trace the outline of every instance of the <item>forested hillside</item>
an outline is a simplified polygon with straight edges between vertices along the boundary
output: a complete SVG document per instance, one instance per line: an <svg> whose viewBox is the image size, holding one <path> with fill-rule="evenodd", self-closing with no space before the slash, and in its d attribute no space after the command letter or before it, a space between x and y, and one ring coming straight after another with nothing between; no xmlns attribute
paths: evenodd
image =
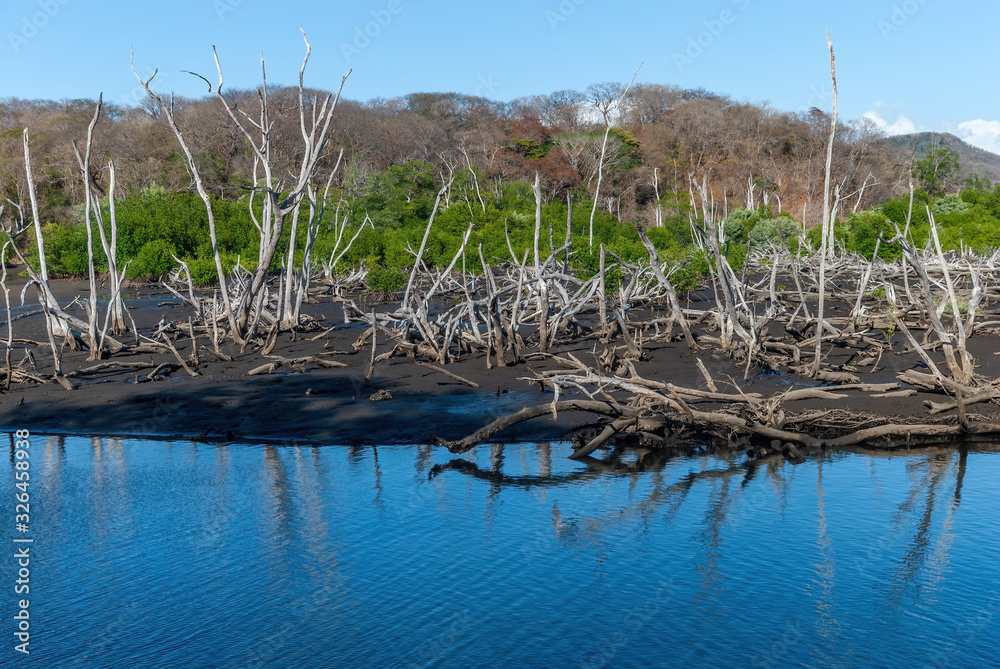
<svg viewBox="0 0 1000 669"><path fill-rule="evenodd" d="M334 120L335 137L327 155L331 167L341 146L346 159L333 184L352 196L365 195L373 175L382 175L392 166L419 160L432 165L435 178L472 165L479 172L483 196L495 195L512 183L541 171L546 200L563 199L571 191L581 199L594 193L606 119L613 125L607 148L600 205L625 219L642 218L653 221L653 203L670 193L688 193L691 174L700 181L706 173L720 200L748 206L767 201L800 217L805 206L808 222L818 220L828 115L818 109L806 114L787 114L700 90L684 90L665 85L634 85L618 110L616 104L624 86L600 83L583 91L563 91L504 103L452 93L416 93L400 99L342 102ZM56 219L66 215L63 208L82 201L82 187L71 143L83 141L95 100L35 101L8 99L0 102L0 181L6 198L24 199L20 129L29 128L46 216ZM174 138L153 104L130 108L109 104L95 140L94 157L117 160L120 195L127 196L152 188L187 190L191 184ZM216 99L178 100L178 120L199 160L210 193L235 199L252 180L252 156L242 136ZM839 129L832 174L844 193L857 198L868 179L861 206L878 204L905 185L906 165L871 126L855 122ZM270 90L274 140L291 161L300 143L295 89ZM258 107L256 90L228 91L226 96L252 116ZM107 187L106 170L93 175L98 188Z"/></svg>
<svg viewBox="0 0 1000 669"><path fill-rule="evenodd" d="M334 260L356 233L360 235L343 263L402 267L409 263L443 184L440 215L425 259L446 262L471 222L471 248L484 242L487 262L520 253L530 239L535 202L531 186L537 173L553 248L561 245L564 221L570 220L574 240L574 265L595 267L595 239L626 255L643 256L634 223L661 230L651 235L660 248L675 246L680 254L690 245L692 221L733 219L721 232L740 245L759 221L803 222L810 228L820 220L829 114L817 109L797 115L742 102L702 90L684 90L667 85L602 83L581 91L568 90L505 102L451 93L416 93L399 99L341 100L334 115L331 138L316 174L318 184L328 183L326 220L317 240L314 257ZM173 255L189 260L197 280L211 281L214 275L205 214L183 155L158 103L148 101L134 108L106 104L94 135L90 172L93 189L107 206L110 160L116 161L121 260L133 260L128 277L153 276L174 266ZM96 100L33 101L8 98L0 102L0 187L6 200L28 211L21 129L27 128L40 207L54 273L78 274L86 272L85 235L81 224L85 185L74 149L86 136ZM838 124L832 163L832 183L840 220L909 194L911 167L926 202L961 190L959 157L945 146L912 149L885 138L867 121ZM249 197L255 181L255 153L218 98L176 99L174 112L216 209L225 266L252 266L259 249ZM303 157L297 88L268 89L271 157L280 172L291 172ZM237 112L253 119L260 109L259 90L227 90L224 95ZM22 213L10 205L2 213L8 227Z"/></svg>
<svg viewBox="0 0 1000 669"><path fill-rule="evenodd" d="M959 175L964 179L973 179L977 177L994 183L1000 180L1000 156L969 144L955 135L949 133L921 132L891 137L887 140L890 145L897 147L908 157L909 155L924 156L933 151L946 148L955 153L960 164Z"/></svg>

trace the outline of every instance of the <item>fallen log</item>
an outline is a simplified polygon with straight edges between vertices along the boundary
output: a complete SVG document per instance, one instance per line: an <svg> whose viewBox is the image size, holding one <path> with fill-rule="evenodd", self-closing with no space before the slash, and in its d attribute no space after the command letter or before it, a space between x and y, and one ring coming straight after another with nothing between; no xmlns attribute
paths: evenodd
<svg viewBox="0 0 1000 669"><path fill-rule="evenodd" d="M856 445L879 439L893 437L905 437L909 439L915 437L956 438L968 435L991 435L1000 434L1000 423L970 423L967 428L961 425L937 424L888 424L859 430L835 439L824 440L823 447L836 448Z"/></svg>
<svg viewBox="0 0 1000 669"><path fill-rule="evenodd" d="M469 380L441 367L428 363L416 360L413 360L414 364L438 372L473 388L480 388L479 384Z"/></svg>
<svg viewBox="0 0 1000 669"><path fill-rule="evenodd" d="M600 434L585 445L575 451L569 458L576 459L585 457L608 442L617 433L628 427L636 425L638 420L634 415L617 419L610 424L606 426Z"/></svg>
<svg viewBox="0 0 1000 669"><path fill-rule="evenodd" d="M180 365L189 376L194 377L200 376L200 374L189 367L182 358L168 337L165 334L161 335L163 340L180 364Z"/></svg>
<svg viewBox="0 0 1000 669"><path fill-rule="evenodd" d="M463 453L496 434L508 428L531 419L555 412L566 412L579 411L617 418L627 415L632 416L638 415L639 409L630 407L614 406L608 403L590 400L565 400L532 407L524 407L518 412L501 417L465 438L455 441L449 441L434 437L435 445L443 446L453 453Z"/></svg>
<svg viewBox="0 0 1000 669"><path fill-rule="evenodd" d="M987 391L967 396L963 396L961 404L966 407L973 404L991 401L1000 397L1000 391L991 389ZM939 403L931 401L924 401L924 405L928 407L930 414L936 414L959 408L959 403L957 399Z"/></svg>
<svg viewBox="0 0 1000 669"><path fill-rule="evenodd" d="M127 362L110 361L103 362L93 366L72 371L65 373L64 376L69 378L81 375L90 374L109 369L118 369L135 370L156 367L156 364L152 362Z"/></svg>
<svg viewBox="0 0 1000 669"><path fill-rule="evenodd" d="M145 377L138 377L136 382L141 383L153 381L166 374L174 371L181 367L176 363L166 362L159 365Z"/></svg>

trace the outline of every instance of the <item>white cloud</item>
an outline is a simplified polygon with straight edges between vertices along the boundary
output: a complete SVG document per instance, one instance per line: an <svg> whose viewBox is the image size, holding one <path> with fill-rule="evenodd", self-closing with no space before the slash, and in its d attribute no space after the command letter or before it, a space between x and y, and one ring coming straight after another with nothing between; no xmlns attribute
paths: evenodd
<svg viewBox="0 0 1000 669"><path fill-rule="evenodd" d="M971 145L972 145L1000 155L1000 121L987 121L978 119L960 123L952 132Z"/></svg>
<svg viewBox="0 0 1000 669"><path fill-rule="evenodd" d="M862 115L862 118L869 120L877 127L889 135L899 135L913 133L919 131L916 125L913 121L902 115L898 116L894 122L890 123L881 116L875 111L868 111ZM882 105L877 103L876 108Z"/></svg>

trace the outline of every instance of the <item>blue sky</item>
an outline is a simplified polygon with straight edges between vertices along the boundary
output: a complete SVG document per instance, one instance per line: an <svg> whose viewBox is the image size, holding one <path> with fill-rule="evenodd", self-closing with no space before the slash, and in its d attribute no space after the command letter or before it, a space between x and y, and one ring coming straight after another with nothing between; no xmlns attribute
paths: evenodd
<svg viewBox="0 0 1000 669"><path fill-rule="evenodd" d="M45 98L94 98L102 91L108 100L133 104L141 96L129 68L129 52L134 44L137 69L146 74L159 67L158 88L192 96L204 94L204 84L181 70L194 70L216 80L210 45L217 45L229 86L251 88L260 81L259 55L264 51L270 82L294 83L304 50L298 28L304 27L314 48L306 84L334 89L348 68L353 68L344 96L361 100L424 91L453 91L504 100L611 80L627 82L641 62L640 81L704 88L790 112L831 103L825 30L831 30L837 55L841 118L854 119L867 115L889 131L949 130L980 146L1000 153L1000 48L995 38L1000 4L983 0L851 0L824 3L783 0L710 0L706 2L611 2L607 0L512 0L505 2L466 2L418 0L364 0L353 2L230 0L148 0L139 4L101 0L7 0L0 9L0 97Z"/></svg>

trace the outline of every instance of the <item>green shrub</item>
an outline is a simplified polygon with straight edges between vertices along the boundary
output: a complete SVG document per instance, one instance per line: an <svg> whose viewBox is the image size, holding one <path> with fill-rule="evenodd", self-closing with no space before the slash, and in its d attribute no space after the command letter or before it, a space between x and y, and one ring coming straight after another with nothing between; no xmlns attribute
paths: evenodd
<svg viewBox="0 0 1000 669"><path fill-rule="evenodd" d="M56 223L43 227L48 272L53 276L68 275L84 275L88 273L88 265L86 228L81 225L74 225L67 223ZM99 272L106 268L106 261L99 240L95 240L95 267ZM38 270L37 245L33 238L28 254L32 266Z"/></svg>
<svg viewBox="0 0 1000 669"><path fill-rule="evenodd" d="M218 276L213 257L199 257L186 259L193 283L199 285L215 285L218 281Z"/></svg>
<svg viewBox="0 0 1000 669"><path fill-rule="evenodd" d="M776 218L761 220L753 227L749 234L750 242L752 246L758 247L772 244L783 245L789 248L796 248L799 235L802 229L801 225L789 216L782 215Z"/></svg>
<svg viewBox="0 0 1000 669"><path fill-rule="evenodd" d="M872 259L879 236L884 240L893 239L895 232L883 213L876 209L855 214L842 226L845 231L845 245L848 251L861 256L868 260ZM888 261L898 260L902 255L902 249L897 245L883 243L879 246L879 258Z"/></svg>
<svg viewBox="0 0 1000 669"><path fill-rule="evenodd" d="M173 257L175 250L172 244L166 240L158 239L146 243L139 251L128 267L126 277L130 279L147 278L156 278L168 274L177 264Z"/></svg>
<svg viewBox="0 0 1000 669"><path fill-rule="evenodd" d="M214 259L210 250L196 257L190 257L185 259L191 274L192 282L197 285L215 285L219 282ZM252 260L235 253L220 253L220 258L224 273L230 274L239 262L246 270L253 271L257 268L256 255Z"/></svg>
<svg viewBox="0 0 1000 669"><path fill-rule="evenodd" d="M366 278L365 283L370 290L382 293L391 293L403 289L407 281L407 277L401 269L393 267L372 267L369 271Z"/></svg>
<svg viewBox="0 0 1000 669"><path fill-rule="evenodd" d="M703 254L692 252L678 268L669 276L677 291L686 291L695 289L703 278L708 275L709 264L707 260Z"/></svg>
<svg viewBox="0 0 1000 669"><path fill-rule="evenodd" d="M950 194L936 200L931 207L931 211L935 217L945 216L952 214L961 214L966 213L969 209L968 205L958 194Z"/></svg>
<svg viewBox="0 0 1000 669"><path fill-rule="evenodd" d="M724 237L726 241L738 242L742 242L746 240L759 220L759 216L755 212L742 208L737 208L730 213L723 223Z"/></svg>
<svg viewBox="0 0 1000 669"><path fill-rule="evenodd" d="M726 258L733 270L737 271L742 270L745 264L748 251L748 247L744 244L730 244L724 249L726 253Z"/></svg>

